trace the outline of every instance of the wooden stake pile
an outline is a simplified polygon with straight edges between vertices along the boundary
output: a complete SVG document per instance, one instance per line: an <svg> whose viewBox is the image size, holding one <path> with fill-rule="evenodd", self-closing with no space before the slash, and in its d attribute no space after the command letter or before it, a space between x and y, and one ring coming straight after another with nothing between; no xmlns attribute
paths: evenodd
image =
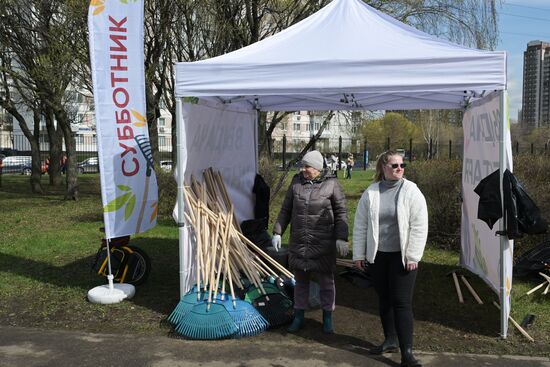
<svg viewBox="0 0 550 367"><path fill-rule="evenodd" d="M208 303L216 300L222 274L223 278L221 293L225 294L225 284L227 279L233 299L235 299L233 285L241 289L245 286L242 281L242 274L265 294L262 284L262 278L269 277L280 278L280 274L289 278L293 278L293 274L286 269L243 235L234 214L233 207L220 173L210 168L203 172L203 183L198 182L195 178L191 176L191 184L185 187L185 200L186 208L185 215L186 219L192 226L196 242L196 277L197 289L204 289L208 296Z"/></svg>

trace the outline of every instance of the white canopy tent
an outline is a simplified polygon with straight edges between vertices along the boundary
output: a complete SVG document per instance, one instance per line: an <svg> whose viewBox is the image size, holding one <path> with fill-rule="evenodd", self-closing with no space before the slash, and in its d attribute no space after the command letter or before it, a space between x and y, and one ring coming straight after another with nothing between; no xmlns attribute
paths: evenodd
<svg viewBox="0 0 550 367"><path fill-rule="evenodd" d="M357 0L334 0L320 11L279 33L264 40L225 55L201 61L176 63L175 93L177 98L178 150L178 195L179 218L183 218L183 199L181 193L191 151L186 146L185 107L184 97L195 97L207 104L225 106L253 112L261 111L425 109L464 109L470 102L483 96L486 92L501 91L501 106L506 88L506 53L471 49L442 40L403 24ZM180 226L180 278L185 272L185 253L189 253L186 229L182 222ZM506 325L501 322L502 336L506 336ZM181 285L182 294L186 291L186 285ZM504 113L500 125L504 126Z"/></svg>

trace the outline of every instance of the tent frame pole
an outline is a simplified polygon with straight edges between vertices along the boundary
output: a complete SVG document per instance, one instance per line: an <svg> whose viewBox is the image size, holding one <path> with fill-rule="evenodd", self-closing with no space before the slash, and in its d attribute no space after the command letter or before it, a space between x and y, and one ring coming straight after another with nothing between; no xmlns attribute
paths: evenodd
<svg viewBox="0 0 550 367"><path fill-rule="evenodd" d="M509 307L507 303L506 276L506 270L505 253L508 249L509 244L509 240L506 235L502 235L499 237L500 241L500 296L500 314L501 338L506 340L508 322L507 322ZM506 102L506 90L499 92L500 121L499 126L500 133L499 140L499 171L500 197L503 198L503 178L506 167L505 142L506 125L507 121ZM501 200L502 217L499 226L500 233L505 233L505 221L504 200Z"/></svg>
<svg viewBox="0 0 550 367"><path fill-rule="evenodd" d="M182 107L182 98L176 98L176 126L177 142L176 146L177 152L176 172L177 178L177 206L178 224L179 274L180 297L183 297L189 290L189 277L190 267L188 263L191 257L190 252L189 227L185 220L184 211L185 211L184 192L184 177L187 157L186 150L185 130Z"/></svg>

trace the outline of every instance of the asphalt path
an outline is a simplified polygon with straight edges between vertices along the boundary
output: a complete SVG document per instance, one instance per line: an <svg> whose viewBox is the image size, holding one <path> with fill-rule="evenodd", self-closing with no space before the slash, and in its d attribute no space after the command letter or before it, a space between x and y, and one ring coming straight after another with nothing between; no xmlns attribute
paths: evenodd
<svg viewBox="0 0 550 367"><path fill-rule="evenodd" d="M359 366L399 366L400 359L399 352L382 356L371 356L366 347L339 340L337 335L323 337L315 340L303 338L298 335L287 335L267 332L257 337L232 340L208 341L193 341L161 336L143 336L111 334L96 334L72 331L0 326L0 367L35 367L44 366L67 367L104 367L113 366L182 367L193 366L216 367L237 367L260 366L279 367L283 366L302 367L325 366L336 367ZM501 367L514 366L550 366L550 358L538 357L481 355L446 353L432 353L417 351L416 356L424 366L459 367L480 366L497 366Z"/></svg>

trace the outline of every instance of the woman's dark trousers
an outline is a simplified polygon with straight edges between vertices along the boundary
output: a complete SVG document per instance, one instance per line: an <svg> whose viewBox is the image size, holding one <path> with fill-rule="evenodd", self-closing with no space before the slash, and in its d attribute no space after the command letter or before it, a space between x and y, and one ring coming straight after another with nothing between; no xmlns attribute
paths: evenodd
<svg viewBox="0 0 550 367"><path fill-rule="evenodd" d="M379 297L379 312L385 336L385 337L397 335L400 345L412 346L413 338L413 323L412 300L417 270L407 271L404 268L401 257L401 252L381 252L379 251L371 268L374 279L374 285Z"/></svg>

